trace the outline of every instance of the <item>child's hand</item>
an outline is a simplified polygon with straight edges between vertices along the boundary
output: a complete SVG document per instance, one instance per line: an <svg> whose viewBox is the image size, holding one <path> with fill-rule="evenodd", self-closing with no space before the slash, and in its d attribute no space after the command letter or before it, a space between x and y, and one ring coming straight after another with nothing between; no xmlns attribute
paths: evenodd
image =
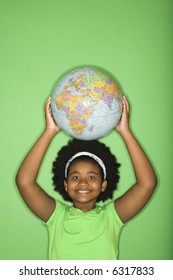
<svg viewBox="0 0 173 280"><path fill-rule="evenodd" d="M49 130L56 134L56 133L60 131L60 129L56 123L55 122L53 118L51 106L51 97L49 97L46 102L45 105L45 110L46 126L46 130Z"/></svg>
<svg viewBox="0 0 173 280"><path fill-rule="evenodd" d="M116 131L120 133L124 131L128 131L129 129L129 121L130 107L125 96L123 96L123 108L121 118L115 129L116 129Z"/></svg>

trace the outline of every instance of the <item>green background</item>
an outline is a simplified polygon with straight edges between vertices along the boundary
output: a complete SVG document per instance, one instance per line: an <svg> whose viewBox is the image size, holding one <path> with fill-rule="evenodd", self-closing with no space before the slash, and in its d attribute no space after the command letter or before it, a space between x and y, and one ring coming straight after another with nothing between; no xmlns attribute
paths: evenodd
<svg viewBox="0 0 173 280"><path fill-rule="evenodd" d="M0 159L0 218L1 222L0 239L0 259L46 259L48 242L47 232L41 221L34 216L27 208L18 193L15 183L15 175L21 161L35 141L44 129L44 102L51 93L52 88L57 78L69 69L82 65L93 65L102 67L113 74L120 82L131 105L131 126L133 131L149 156L156 170L158 177L158 187L147 207L124 227L120 240L120 259L173 259L173 228L172 215L173 211L172 202L173 197L172 176L172 128L171 124L173 59L172 50L173 45L172 32L172 17L173 1L164 0L37 0L0 0L0 79L0 112L1 130L0 145L1 152ZM130 187L134 180L133 172L127 152L118 134L112 132L100 140L109 145L122 164L119 188L114 196L119 196ZM68 141L69 137L61 132L53 141L44 160L38 179L41 186L50 194L55 196L51 180L51 165L59 148Z"/></svg>

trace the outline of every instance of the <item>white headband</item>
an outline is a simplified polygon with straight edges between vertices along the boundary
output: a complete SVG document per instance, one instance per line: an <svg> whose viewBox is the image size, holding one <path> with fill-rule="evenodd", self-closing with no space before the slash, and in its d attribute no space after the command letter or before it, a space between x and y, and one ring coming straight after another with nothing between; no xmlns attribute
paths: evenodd
<svg viewBox="0 0 173 280"><path fill-rule="evenodd" d="M78 153L77 153L69 159L67 163L66 162L65 171L65 178L67 178L67 173L69 166L74 159L76 158L85 155L83 156L88 156L94 159L101 167L103 171L104 179L106 179L106 169L104 164L102 160L94 154L87 152L80 152Z"/></svg>

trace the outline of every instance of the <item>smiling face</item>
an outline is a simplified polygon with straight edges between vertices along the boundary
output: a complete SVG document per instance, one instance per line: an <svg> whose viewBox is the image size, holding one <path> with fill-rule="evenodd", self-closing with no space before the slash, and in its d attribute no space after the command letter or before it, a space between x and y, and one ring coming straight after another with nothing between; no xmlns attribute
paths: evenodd
<svg viewBox="0 0 173 280"><path fill-rule="evenodd" d="M97 199L101 192L105 191L105 190L107 186L107 181L103 180L101 168L96 162L92 161L86 161L77 159L71 164L68 171L68 175L67 180L64 181L64 186L69 195L73 201L74 205L74 207L78 208L84 211L88 211L94 208L96 203Z"/></svg>

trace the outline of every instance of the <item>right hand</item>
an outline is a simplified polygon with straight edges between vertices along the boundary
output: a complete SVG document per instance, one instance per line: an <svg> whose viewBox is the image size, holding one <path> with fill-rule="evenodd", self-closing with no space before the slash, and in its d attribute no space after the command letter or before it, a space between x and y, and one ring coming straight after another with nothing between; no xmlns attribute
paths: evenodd
<svg viewBox="0 0 173 280"><path fill-rule="evenodd" d="M49 97L46 102L45 105L45 110L46 126L46 130L48 130L54 133L55 134L60 131L60 129L56 123L55 122L53 118L51 106L51 97Z"/></svg>
<svg viewBox="0 0 173 280"><path fill-rule="evenodd" d="M130 110L130 106L125 96L123 96L123 108L121 118L119 122L116 127L116 131L121 134L122 133L125 131L129 131L130 130L129 125L129 120Z"/></svg>

